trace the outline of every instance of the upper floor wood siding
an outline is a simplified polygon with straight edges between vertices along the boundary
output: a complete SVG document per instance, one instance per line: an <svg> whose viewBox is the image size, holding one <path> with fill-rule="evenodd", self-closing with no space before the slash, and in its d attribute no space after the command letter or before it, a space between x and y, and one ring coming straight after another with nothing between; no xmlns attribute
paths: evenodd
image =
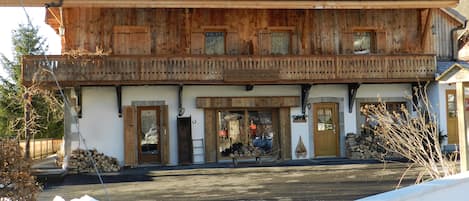
<svg viewBox="0 0 469 201"><path fill-rule="evenodd" d="M225 32L225 55L261 55L268 51L268 42L264 36L268 36L270 32L283 31L291 34L290 53L294 55L330 55L353 54L353 33L359 31L370 31L374 33L375 54L411 54L434 53L434 49L430 46L431 42L425 42L431 35L427 21L429 9L395 9L373 10L281 10L221 9L181 9L95 8L63 8L63 14L65 33L63 43L63 51L82 50L93 52L99 47L105 51L113 49L113 54L132 54L133 52L118 51L126 46L139 45L131 48L144 48L137 50L137 54L160 55L177 55L204 54L204 33L211 31ZM54 28L58 30L58 22L49 12L48 21ZM129 39L138 41L125 41ZM58 14L56 9L54 13Z"/></svg>

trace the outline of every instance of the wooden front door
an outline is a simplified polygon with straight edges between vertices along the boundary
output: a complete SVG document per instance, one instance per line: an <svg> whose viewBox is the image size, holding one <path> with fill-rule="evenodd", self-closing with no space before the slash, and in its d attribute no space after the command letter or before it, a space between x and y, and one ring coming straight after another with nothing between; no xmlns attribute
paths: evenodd
<svg viewBox="0 0 469 201"><path fill-rule="evenodd" d="M138 141L137 146L139 163L161 163L162 143L161 135L163 131L162 126L161 110L160 106L143 106L141 107L137 107L137 136Z"/></svg>
<svg viewBox="0 0 469 201"><path fill-rule="evenodd" d="M459 144L458 129L458 123L456 105L456 91L454 90L447 90L446 93L446 108L447 126L448 144Z"/></svg>
<svg viewBox="0 0 469 201"><path fill-rule="evenodd" d="M314 103L313 106L313 116L314 120L313 124L314 136L314 149L316 157L327 156L331 156L335 157L338 156L339 151L338 142L339 136L338 113L338 103Z"/></svg>
<svg viewBox="0 0 469 201"><path fill-rule="evenodd" d="M179 164L184 165L189 165L193 163L193 145L192 141L191 124L191 117L179 117L178 119L177 117L178 137L178 154Z"/></svg>

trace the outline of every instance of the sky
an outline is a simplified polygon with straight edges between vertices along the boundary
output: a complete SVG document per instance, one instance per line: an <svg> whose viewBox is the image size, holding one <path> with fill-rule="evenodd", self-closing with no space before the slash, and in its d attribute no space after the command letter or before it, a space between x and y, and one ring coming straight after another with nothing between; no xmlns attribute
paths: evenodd
<svg viewBox="0 0 469 201"><path fill-rule="evenodd" d="M12 55L11 32L18 27L20 23L27 24L27 19L25 13L23 9L18 7L10 8L0 7L0 19L3 19L0 23L1 26L0 31L0 53L5 55L11 59ZM31 20L33 25L39 27L39 35L43 36L46 40L46 44L50 47L47 54L60 54L61 47L60 38L55 32L52 28L45 24L45 13L46 9L42 7L38 8L25 8ZM0 62L0 75L7 76L3 66Z"/></svg>

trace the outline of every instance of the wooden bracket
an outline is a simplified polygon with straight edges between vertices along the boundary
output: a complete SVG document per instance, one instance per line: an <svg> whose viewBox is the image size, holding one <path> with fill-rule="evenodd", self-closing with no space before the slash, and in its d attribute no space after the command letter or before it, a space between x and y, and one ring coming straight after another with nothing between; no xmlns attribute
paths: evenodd
<svg viewBox="0 0 469 201"><path fill-rule="evenodd" d="M118 110L118 117L121 118L122 116L122 88L120 85L115 87L116 89L117 104Z"/></svg>
<svg viewBox="0 0 469 201"><path fill-rule="evenodd" d="M357 92L360 85L359 83L350 83L352 84L348 84L348 105L349 113L352 113L353 109L353 107L356 97Z"/></svg>
<svg viewBox="0 0 469 201"><path fill-rule="evenodd" d="M82 91L81 87L77 87L73 89L75 90L74 91L77 98L76 103L76 108L77 116L78 118L82 118Z"/></svg>
<svg viewBox="0 0 469 201"><path fill-rule="evenodd" d="M312 86L311 84L302 84L301 87L301 106L302 114L305 115L306 111L307 100L309 95L309 92Z"/></svg>
<svg viewBox="0 0 469 201"><path fill-rule="evenodd" d="M178 116L182 116L184 114L185 110L182 106L183 104L183 85L181 85L183 84L179 85L178 96Z"/></svg>

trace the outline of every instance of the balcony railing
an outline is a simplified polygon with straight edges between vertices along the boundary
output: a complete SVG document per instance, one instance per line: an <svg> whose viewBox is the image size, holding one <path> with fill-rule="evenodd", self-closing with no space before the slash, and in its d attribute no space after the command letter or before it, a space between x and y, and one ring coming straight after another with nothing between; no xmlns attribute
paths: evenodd
<svg viewBox="0 0 469 201"><path fill-rule="evenodd" d="M83 56L76 58L68 56L27 56L23 58L23 80L28 86L34 80L49 84L53 84L55 80L50 72L54 73L57 80L65 86L90 85L163 84L282 84L305 83L347 83L354 82L369 83L421 81L434 79L436 68L435 55L364 55L306 56L118 56L114 56Z"/></svg>

